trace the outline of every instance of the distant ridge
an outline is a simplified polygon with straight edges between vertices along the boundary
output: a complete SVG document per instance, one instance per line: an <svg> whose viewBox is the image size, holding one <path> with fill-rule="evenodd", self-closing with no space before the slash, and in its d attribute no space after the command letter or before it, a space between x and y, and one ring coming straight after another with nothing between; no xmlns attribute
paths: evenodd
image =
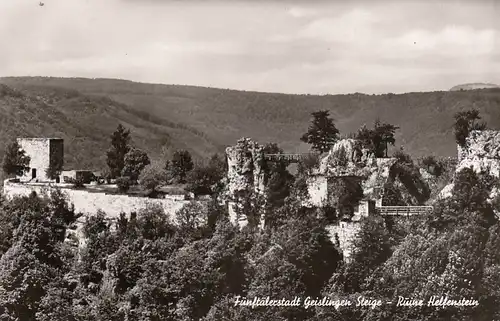
<svg viewBox="0 0 500 321"><path fill-rule="evenodd" d="M146 151L154 161L178 149L188 149L197 159L206 158L215 152L224 153L225 147L232 145L241 137L250 137L262 144L275 141L289 154L309 152L309 146L299 140L310 124L311 113L320 110L329 110L340 132L347 135L356 131L364 124L370 127L377 118L400 127L396 134L396 146L392 147L390 153L402 146L406 152L416 157L428 155L445 156L455 156L457 152L453 131L454 114L475 106L490 129L500 129L500 90L496 88L460 91L443 91L369 95L363 94L321 95L297 95L266 93L188 86L139 83L126 80L42 77L0 77L0 140L7 142L16 137L38 137L57 136L65 139L65 162L69 168L98 169L106 167L106 151L110 144L109 137L119 123L132 130L133 144ZM0 144L1 156L4 144Z"/></svg>
<svg viewBox="0 0 500 321"><path fill-rule="evenodd" d="M466 83L468 84L463 84L455 86L450 89L450 91L470 90L480 89L483 89L500 88L498 85L489 83Z"/></svg>

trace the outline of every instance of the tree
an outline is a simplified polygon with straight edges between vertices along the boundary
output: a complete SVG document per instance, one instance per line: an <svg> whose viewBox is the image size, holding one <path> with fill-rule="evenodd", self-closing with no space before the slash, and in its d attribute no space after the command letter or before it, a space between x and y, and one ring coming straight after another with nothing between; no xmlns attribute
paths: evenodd
<svg viewBox="0 0 500 321"><path fill-rule="evenodd" d="M186 188L186 190L195 194L196 195L209 195L214 192L213 187L222 177L218 176L214 169L209 166L196 166L187 176L187 181L188 185Z"/></svg>
<svg viewBox="0 0 500 321"><path fill-rule="evenodd" d="M222 188L219 183L225 176L227 169L227 164L216 154L214 154L207 163L199 163L187 174L186 181L188 184L186 190L195 194L196 195L210 195L218 192Z"/></svg>
<svg viewBox="0 0 500 321"><path fill-rule="evenodd" d="M432 228L440 231L444 229L454 229L459 228L468 223L473 222L476 226L489 227L497 221L491 204L488 202L490 194L495 185L495 181L493 177L487 173L476 174L471 168L465 168L455 174L452 196L448 199L437 203L433 212L433 215L428 217L428 225Z"/></svg>
<svg viewBox="0 0 500 321"><path fill-rule="evenodd" d="M7 146L4 157L3 162L3 170L5 174L10 175L22 176L25 172L29 171L30 157L25 154L25 152L18 143L16 140Z"/></svg>
<svg viewBox="0 0 500 321"><path fill-rule="evenodd" d="M457 112L454 116L455 120L454 127L454 132L456 141L458 145L463 146L465 145L466 138L468 137L470 132L474 130L483 130L487 127L485 122L478 123L477 121L481 119L479 115L479 110L474 109L465 111Z"/></svg>
<svg viewBox="0 0 500 321"><path fill-rule="evenodd" d="M430 197L431 191L427 182L422 177L419 167L415 164L410 155L404 152L402 148L393 154L393 156L397 161L391 170L393 176L402 184L406 191L404 194L399 193L399 195L403 197L402 201L408 205L423 205L428 199ZM398 191L403 193L403 190Z"/></svg>
<svg viewBox="0 0 500 321"><path fill-rule="evenodd" d="M196 239L201 238L208 226L208 216L205 208L198 202L193 202L193 201L183 206L180 210L176 212L176 222L182 232L183 236L189 239Z"/></svg>
<svg viewBox="0 0 500 321"><path fill-rule="evenodd" d="M124 161L124 166L122 170L122 176L126 176L130 178L132 182L136 182L141 172L146 166L150 164L150 160L146 152L136 148L131 148L125 156Z"/></svg>
<svg viewBox="0 0 500 321"><path fill-rule="evenodd" d="M311 145L312 145L312 149L317 151L321 153L326 152L331 148L338 139L339 131L334 124L333 119L329 117L329 111L319 111L311 113L313 117L312 123L309 127L308 131L300 139L300 140Z"/></svg>
<svg viewBox="0 0 500 321"><path fill-rule="evenodd" d="M227 160L224 156L222 157L218 154L213 154L210 159L208 165L208 166L212 168L216 171L217 175L218 176L222 178L227 172L228 168Z"/></svg>
<svg viewBox="0 0 500 321"><path fill-rule="evenodd" d="M399 127L386 123L381 124L379 120L376 120L374 128L378 138L380 136L380 147L377 148L377 154L382 155L385 150L385 157L388 157L388 145L390 144L394 146L395 142L394 136L395 132Z"/></svg>
<svg viewBox="0 0 500 321"><path fill-rule="evenodd" d="M189 172L193 169L194 165L191 155L187 150L179 150L175 151L172 158L170 167L172 171L175 178L181 183L185 183L187 174Z"/></svg>
<svg viewBox="0 0 500 321"><path fill-rule="evenodd" d="M139 182L142 187L150 192L154 194L155 191L158 186L165 182L166 173L164 169L156 165L150 164L144 168L139 176Z"/></svg>
<svg viewBox="0 0 500 321"><path fill-rule="evenodd" d="M117 128L111 137L111 148L107 152L107 164L110 170L111 177L115 178L120 176L125 165L125 155L129 152L130 148L129 144L130 138L130 130L126 130L120 123Z"/></svg>
<svg viewBox="0 0 500 321"><path fill-rule="evenodd" d="M359 181L348 178L344 178L340 177L342 178L338 178L333 182L329 198L331 203L329 205L337 209L338 214L338 218L342 218L343 212L348 211L350 217L354 213L354 208L359 202L363 197L363 190Z"/></svg>
<svg viewBox="0 0 500 321"><path fill-rule="evenodd" d="M71 260L67 260L64 242L67 227L74 223L75 217L74 211L67 204L61 194L56 192L52 199L41 199L34 195L17 199L8 205L19 220L13 220L12 246L0 257L0 319L5 320L39 320L35 316L39 310L41 300L47 292L49 286L52 281L61 277L64 272L68 270L71 264Z"/></svg>
<svg viewBox="0 0 500 321"><path fill-rule="evenodd" d="M358 131L356 135L356 139L360 140L364 148L368 149L374 156L379 158L384 157L388 157L388 144L395 145L395 138L394 136L395 132L399 127L386 123L382 123L377 119L374 124L374 129L368 129L365 125L361 127Z"/></svg>
<svg viewBox="0 0 500 321"><path fill-rule="evenodd" d="M331 242L328 233L325 229L325 222L312 216L302 216L298 207L289 207L286 223L271 233L261 234L250 251L248 258L252 272L252 276L247 295L249 297L267 296L292 299L296 296L306 297L308 296L315 297L320 295L320 291L335 271L341 258L340 254ZM267 307L253 309L252 313L256 316L251 320L308 320L313 309L306 310L301 307Z"/></svg>

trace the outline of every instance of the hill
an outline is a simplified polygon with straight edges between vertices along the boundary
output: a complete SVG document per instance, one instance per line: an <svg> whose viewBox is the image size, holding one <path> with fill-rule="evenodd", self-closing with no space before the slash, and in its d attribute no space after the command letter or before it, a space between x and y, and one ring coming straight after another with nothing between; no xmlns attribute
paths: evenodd
<svg viewBox="0 0 500 321"><path fill-rule="evenodd" d="M0 147L0 155L3 155L4 145L17 137L59 137L65 139L65 168L95 169L103 169L105 165L106 153L110 143L110 136L116 127L120 123L131 130L133 139L132 144L147 151L153 158L159 158L163 151L173 150L177 148L187 148L197 156L204 157L221 148L208 140L204 135L181 124L150 118L125 105L103 96L84 95L77 91L68 89L45 86L15 89L0 83L0 135L3 143Z"/></svg>
<svg viewBox="0 0 500 321"><path fill-rule="evenodd" d="M466 84L463 84L455 86L450 89L450 91L467 90L485 89L490 88L500 88L500 86L494 84L488 83L470 83Z"/></svg>
<svg viewBox="0 0 500 321"><path fill-rule="evenodd" d="M119 122L130 128L133 134L135 145L144 149L154 157L158 157L163 149L185 148L201 158L213 152L223 152L225 146L234 144L238 138L245 136L253 138L261 143L277 142L288 152L304 152L309 147L298 140L307 129L311 112L323 109L330 110L341 132L346 133L355 131L363 124L371 125L376 118L400 126L397 136L398 143L415 156L433 154L439 156L456 156L456 148L452 128L454 112L474 107L478 109L491 128L500 128L500 89L373 95L358 94L316 96L250 92L188 86L137 83L125 80L39 77L0 78L0 83L5 84L0 99L1 134L3 139L16 136L60 136L66 140L67 163L74 167L104 167L105 151L109 144L109 136Z"/></svg>

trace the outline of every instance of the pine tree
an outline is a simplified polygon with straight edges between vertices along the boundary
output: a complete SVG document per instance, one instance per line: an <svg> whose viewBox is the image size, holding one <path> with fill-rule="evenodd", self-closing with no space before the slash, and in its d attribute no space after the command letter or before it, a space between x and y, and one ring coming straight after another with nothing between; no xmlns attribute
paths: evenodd
<svg viewBox="0 0 500 321"><path fill-rule="evenodd" d="M120 123L117 128L111 137L111 148L107 152L107 164L110 170L111 177L114 178L119 177L125 165L125 155L129 152L130 148L129 144L130 138L130 130L126 130Z"/></svg>
<svg viewBox="0 0 500 321"><path fill-rule="evenodd" d="M25 152L18 143L16 140L7 146L4 157L3 162L3 170L5 174L10 175L14 175L21 176L29 170L30 157L25 154Z"/></svg>
<svg viewBox="0 0 500 321"><path fill-rule="evenodd" d="M322 153L328 151L334 144L338 139L339 131L334 124L333 119L329 117L329 111L318 111L312 113L313 118L312 123L309 127L308 132L301 137L301 141L305 142L312 145L312 149Z"/></svg>
<svg viewBox="0 0 500 321"><path fill-rule="evenodd" d="M179 150L174 153L172 158L171 165L171 169L175 178L181 183L185 183L187 174L194 168L194 164L191 155L188 151L184 150Z"/></svg>

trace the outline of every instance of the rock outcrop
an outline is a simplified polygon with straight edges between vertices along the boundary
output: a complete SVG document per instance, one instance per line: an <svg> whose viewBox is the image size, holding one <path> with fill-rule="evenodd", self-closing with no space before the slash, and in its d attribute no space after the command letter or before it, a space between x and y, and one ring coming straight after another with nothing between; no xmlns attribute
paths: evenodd
<svg viewBox="0 0 500 321"><path fill-rule="evenodd" d="M226 154L228 166L228 171L225 180L225 188L222 194L222 200L228 205L228 209L231 221L241 227L248 224L248 217L240 217L238 208L243 208L245 204L254 204L258 200L265 199L265 175L263 167L264 163L264 152L262 146L248 138L243 138L238 141L236 145L226 148ZM261 218L260 224L264 223Z"/></svg>
<svg viewBox="0 0 500 321"><path fill-rule="evenodd" d="M456 167L455 174L466 168L469 168L473 170L477 173L486 173L500 180L500 131L488 130L484 130L482 131L472 131L466 139L464 147L458 146L458 163ZM443 188L438 198L447 198L451 196L451 192L455 183L452 182ZM494 197L499 193L495 188L490 195L490 199Z"/></svg>
<svg viewBox="0 0 500 321"><path fill-rule="evenodd" d="M465 168L472 168L476 173L486 172L495 177L500 178L500 131L486 130L482 131L472 131L466 139L465 147L458 146L459 160L456 170L457 172Z"/></svg>
<svg viewBox="0 0 500 321"><path fill-rule="evenodd" d="M235 146L226 148L226 153L228 165L226 191L225 196L230 200L234 200L238 199L240 195L243 195L249 192L254 192L260 194L264 194L264 179L265 179L263 167L264 158L263 147L257 143L248 138L244 138L239 140Z"/></svg>

